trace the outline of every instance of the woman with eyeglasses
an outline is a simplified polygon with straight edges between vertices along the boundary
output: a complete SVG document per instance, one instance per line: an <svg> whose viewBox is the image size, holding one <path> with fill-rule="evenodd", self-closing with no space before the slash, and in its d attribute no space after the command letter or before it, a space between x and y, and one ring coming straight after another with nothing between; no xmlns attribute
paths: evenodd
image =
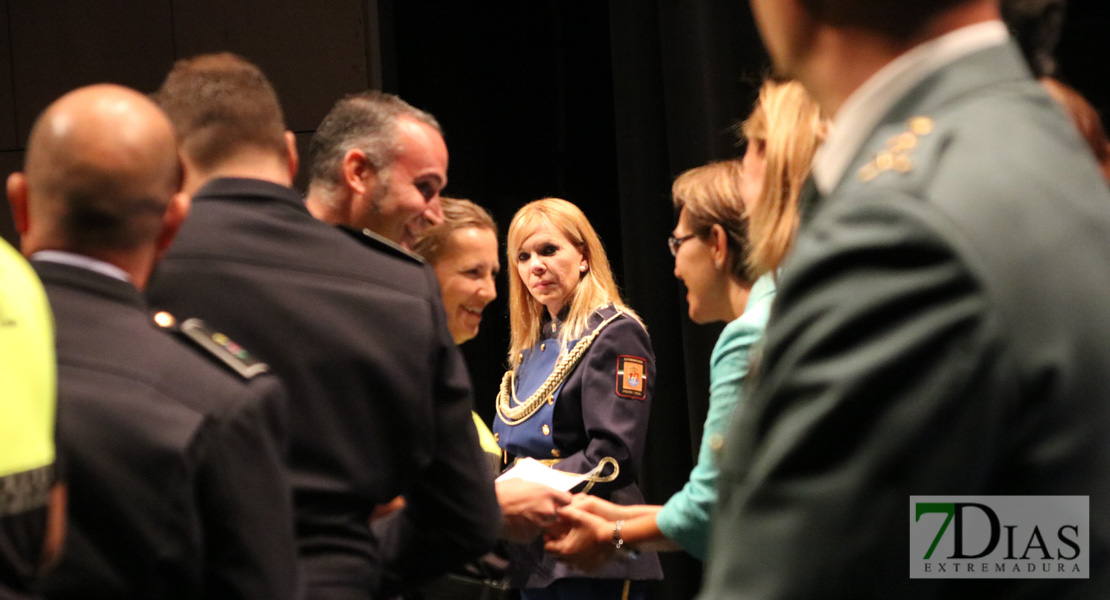
<svg viewBox="0 0 1110 600"><path fill-rule="evenodd" d="M587 475L587 492L617 504L643 504L643 496L636 483L644 450L656 366L650 339L638 315L622 301L600 239L580 209L566 200L549 198L528 203L517 212L509 227L507 247L510 282L511 343L508 368L498 398L494 432L508 460L535 458L559 471ZM652 553L603 561L591 575L557 562L544 552L543 539L530 544L508 545L512 582L523 600L643 598L646 592L644 581L663 577L658 557ZM619 540L619 528L608 533Z"/></svg>
<svg viewBox="0 0 1110 600"><path fill-rule="evenodd" d="M570 506L560 510L561 519L572 526L566 534L547 543L547 550L580 569L589 570L616 552L608 537L616 522L620 524L625 547L642 550L684 550L703 561L707 557L711 515L717 498L716 450L721 447L728 422L742 400L742 387L749 370L749 351L762 336L775 292L774 275L791 246L798 220L797 200L824 127L817 107L797 83L767 82L762 88L758 104L742 129L749 142L743 161L716 162L684 172L674 182L671 193L680 218L667 244L675 258L675 276L686 285L689 317L696 323L727 321L711 356L709 408L697 462L686 485L663 505L618 506L593 497L577 495Z"/></svg>

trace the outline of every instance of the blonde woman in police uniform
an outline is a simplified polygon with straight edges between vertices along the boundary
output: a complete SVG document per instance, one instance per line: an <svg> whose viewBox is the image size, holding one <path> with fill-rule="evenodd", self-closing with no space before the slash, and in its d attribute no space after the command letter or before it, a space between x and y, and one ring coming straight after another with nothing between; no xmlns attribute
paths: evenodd
<svg viewBox="0 0 1110 600"><path fill-rule="evenodd" d="M641 504L644 500L636 482L642 460L655 370L651 341L639 317L621 299L600 240L581 210L566 200L550 198L530 202L515 214L508 232L507 263L510 267L510 311L511 329L510 366L499 393L494 430L507 461L528 456L545 461L556 470L591 474L589 492L619 504ZM522 589L522 599L644 597L643 581L663 577L656 555L620 556L589 576L559 563L544 553L541 539L529 545L510 545L513 585ZM620 531L614 531L615 544L620 542Z"/></svg>

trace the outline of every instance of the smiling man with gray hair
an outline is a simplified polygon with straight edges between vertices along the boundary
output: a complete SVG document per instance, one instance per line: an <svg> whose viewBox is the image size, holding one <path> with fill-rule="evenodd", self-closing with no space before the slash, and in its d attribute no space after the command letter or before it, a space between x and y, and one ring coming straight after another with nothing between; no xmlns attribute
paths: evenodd
<svg viewBox="0 0 1110 600"><path fill-rule="evenodd" d="M376 91L347 96L338 102L320 124L310 144L310 167L311 177L306 203L313 215L324 221L370 232L409 249L417 236L427 226L442 222L443 215L438 196L447 182L448 153L439 124L431 115L411 106L396 96Z"/></svg>
<svg viewBox="0 0 1110 600"><path fill-rule="evenodd" d="M382 586L404 587L431 578L491 548L500 529L500 514L470 416L472 405L470 382L460 355L449 334L435 273L418 259L350 228L334 227L314 218L291 185L297 166L296 152L283 122L276 93L259 68L234 54L216 54L180 61L155 95L176 124L186 165L197 165L191 215L151 287L151 298L167 306L188 307L264 358L289 387L290 441L289 461L300 564L309 599L347 600L383 597ZM407 500L392 528L383 533L370 530L372 509L401 495ZM347 153L366 192L373 188L368 156L361 150ZM445 164L432 167L436 198L445 176Z"/></svg>

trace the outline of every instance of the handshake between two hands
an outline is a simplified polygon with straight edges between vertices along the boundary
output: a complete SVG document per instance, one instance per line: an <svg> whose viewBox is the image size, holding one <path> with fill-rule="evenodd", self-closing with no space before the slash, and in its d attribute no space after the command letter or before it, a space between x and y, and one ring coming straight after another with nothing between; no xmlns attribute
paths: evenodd
<svg viewBox="0 0 1110 600"><path fill-rule="evenodd" d="M597 570L618 552L613 543L613 522L627 517L624 512L628 507L617 505L587 494L573 494L548 484L552 483L566 489L572 488L575 482L547 480L541 483L532 477L503 477L496 482L497 497L504 517L503 539L516 542L528 542L543 533L546 551L557 556L559 560L580 571L589 572Z"/></svg>

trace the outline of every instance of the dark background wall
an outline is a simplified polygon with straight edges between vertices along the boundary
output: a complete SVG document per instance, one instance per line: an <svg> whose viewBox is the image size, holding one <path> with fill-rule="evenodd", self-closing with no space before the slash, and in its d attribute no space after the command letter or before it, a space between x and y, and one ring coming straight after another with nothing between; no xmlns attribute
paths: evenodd
<svg viewBox="0 0 1110 600"><path fill-rule="evenodd" d="M612 0L553 0L460 2L456 0L63 0L0 0L0 178L20 168L28 133L37 114L55 97L82 84L110 81L153 92L175 59L209 51L232 50L259 64L274 83L303 153L317 123L339 96L373 87L393 92L436 115L444 127L451 156L447 194L469 198L489 208L504 229L521 204L545 196L561 196L579 204L600 233L628 302L643 315L653 339L659 368L643 481L649 502L661 503L682 485L692 465L705 414L709 351L720 327L695 327L685 316L684 293L671 274L673 262L663 243L673 224L668 187L676 174L690 167L740 154L730 126L747 114L767 63L746 2L735 0ZM1069 15L1058 54L1062 78L1082 91L1106 117L1110 115L1110 1L1069 0ZM498 300L488 309L480 336L462 347L473 376L477 409L489 420L507 346L506 283L501 277ZM665 557L666 580L652 588L654 598L693 598L700 581L700 563L681 553ZM17 243L8 209L0 210L0 236Z"/></svg>

